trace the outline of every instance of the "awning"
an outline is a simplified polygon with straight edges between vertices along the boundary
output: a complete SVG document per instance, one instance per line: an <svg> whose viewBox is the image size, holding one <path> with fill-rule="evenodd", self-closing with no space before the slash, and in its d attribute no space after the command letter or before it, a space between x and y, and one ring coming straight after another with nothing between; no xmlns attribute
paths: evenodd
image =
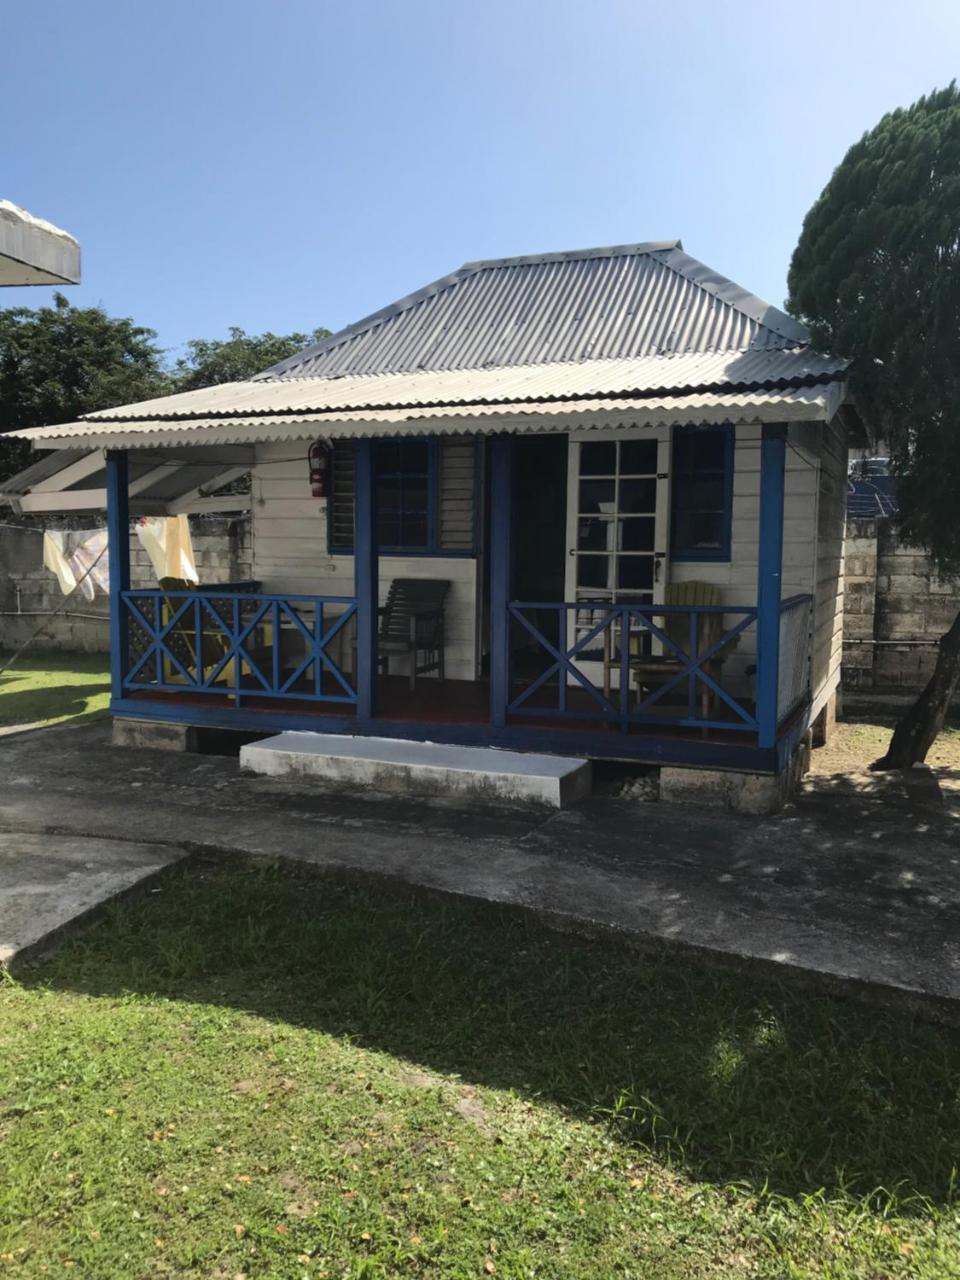
<svg viewBox="0 0 960 1280"><path fill-rule="evenodd" d="M19 286L61 284L77 284L80 280L80 250L78 242L70 235L50 223L36 217L6 200L0 199L0 286Z"/></svg>
<svg viewBox="0 0 960 1280"><path fill-rule="evenodd" d="M128 461L130 511L132 516L236 512L249 508L249 494L224 494L219 491L248 472L253 462L253 450L245 447L190 448L177 457L168 448L161 455L148 450L133 450ZM0 505L6 504L23 513L53 513L62 514L104 510L107 504L105 455L102 449L64 448L47 454L16 475L0 484Z"/></svg>

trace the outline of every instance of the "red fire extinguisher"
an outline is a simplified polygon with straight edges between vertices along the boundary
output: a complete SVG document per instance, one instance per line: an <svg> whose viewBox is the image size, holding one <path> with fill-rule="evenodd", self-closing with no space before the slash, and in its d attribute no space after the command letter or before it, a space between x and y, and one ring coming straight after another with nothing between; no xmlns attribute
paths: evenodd
<svg viewBox="0 0 960 1280"><path fill-rule="evenodd" d="M329 461L329 451L323 441L315 441L309 448L308 456L310 471L310 479L313 497L318 498L326 498L328 493Z"/></svg>

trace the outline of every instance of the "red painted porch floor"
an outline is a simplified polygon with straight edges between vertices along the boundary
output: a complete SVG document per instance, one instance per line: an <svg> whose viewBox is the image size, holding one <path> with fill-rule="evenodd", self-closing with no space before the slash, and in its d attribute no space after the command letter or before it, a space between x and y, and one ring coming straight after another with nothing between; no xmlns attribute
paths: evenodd
<svg viewBox="0 0 960 1280"><path fill-rule="evenodd" d="M411 691L406 676L379 678L377 718L402 723L461 725L485 725L491 719L488 681L439 680L422 676ZM620 732L616 722L587 718L563 721L535 712L557 708L556 685L541 688L528 702L529 711L510 716L514 726L551 730L561 734L568 732ZM307 700L258 697L253 689L242 697L244 710L317 717L319 723L326 717L350 718L356 713L350 704L323 703ZM662 724L630 726L632 734L747 746L755 745L754 735L749 732L693 729L671 724L666 715ZM233 706L232 696L198 693L186 689L182 692L144 691L127 695L133 699L222 708ZM567 689L567 707L572 711L589 715L597 703L585 690ZM678 706L665 709L681 716L686 710ZM527 686L522 682L516 685L515 696Z"/></svg>

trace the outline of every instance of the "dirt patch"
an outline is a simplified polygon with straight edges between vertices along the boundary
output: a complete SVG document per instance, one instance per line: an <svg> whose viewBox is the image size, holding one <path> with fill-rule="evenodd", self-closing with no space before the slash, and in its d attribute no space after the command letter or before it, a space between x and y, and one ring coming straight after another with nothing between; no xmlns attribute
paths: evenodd
<svg viewBox="0 0 960 1280"><path fill-rule="evenodd" d="M454 1105L454 1111L463 1119L471 1124L487 1137L493 1137L493 1131L489 1123L487 1112L483 1103L471 1090L462 1095Z"/></svg>
<svg viewBox="0 0 960 1280"><path fill-rule="evenodd" d="M810 773L816 777L842 773L854 773L868 768L871 763L885 754L893 729L893 724L875 721L839 722L829 744L812 752ZM949 728L941 734L928 755L927 762L936 772L960 771L960 730Z"/></svg>

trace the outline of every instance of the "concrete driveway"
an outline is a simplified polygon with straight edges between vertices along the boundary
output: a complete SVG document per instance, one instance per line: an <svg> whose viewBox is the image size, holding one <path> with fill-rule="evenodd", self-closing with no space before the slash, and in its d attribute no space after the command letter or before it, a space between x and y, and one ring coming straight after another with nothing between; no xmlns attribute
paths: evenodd
<svg viewBox="0 0 960 1280"><path fill-rule="evenodd" d="M0 964L9 964L53 940L65 926L78 922L110 900L135 888L185 857L185 852L174 847L117 840L36 834L0 833Z"/></svg>
<svg viewBox="0 0 960 1280"><path fill-rule="evenodd" d="M0 741L0 831L80 837L89 856L78 854L69 873L52 871L48 884L97 882L96 866L114 861L106 842L151 841L147 849L128 845L117 857L115 884L120 888L191 851L267 858L379 877L534 911L567 927L608 929L645 945L684 947L727 961L758 963L880 999L898 998L944 1016L960 1015L960 824L930 790L898 775L843 775L813 779L797 803L773 818L746 818L728 812L646 802L644 786L613 786L567 812L344 791L316 782L244 776L233 758L112 748L109 724L86 724L13 735Z"/></svg>

